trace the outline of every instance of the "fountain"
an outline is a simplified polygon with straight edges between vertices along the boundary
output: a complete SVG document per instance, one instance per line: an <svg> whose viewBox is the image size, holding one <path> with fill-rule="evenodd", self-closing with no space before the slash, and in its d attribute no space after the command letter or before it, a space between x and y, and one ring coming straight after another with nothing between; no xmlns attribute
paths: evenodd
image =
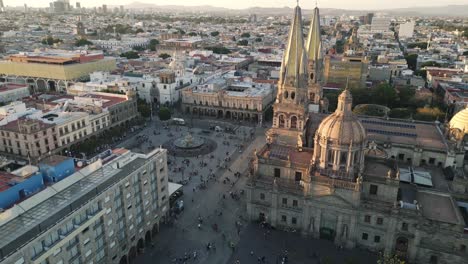
<svg viewBox="0 0 468 264"><path fill-rule="evenodd" d="M199 137L193 137L191 133L188 133L185 137L177 139L174 141L174 145L178 148L183 149L193 149L201 147L203 144L204 146L205 141L203 138Z"/></svg>

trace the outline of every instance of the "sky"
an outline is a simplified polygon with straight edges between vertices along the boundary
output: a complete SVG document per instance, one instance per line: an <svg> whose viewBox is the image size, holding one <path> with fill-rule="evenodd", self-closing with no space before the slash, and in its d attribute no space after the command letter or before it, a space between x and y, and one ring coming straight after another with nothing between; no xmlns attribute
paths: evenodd
<svg viewBox="0 0 468 264"><path fill-rule="evenodd" d="M167 4L191 6L196 5L209 5L236 9L240 9L254 6L267 7L282 7L287 6L292 7L296 5L296 0L238 0L234 1L230 0L172 0L170 1L164 0L79 0L82 7L91 7L98 6L103 4L112 5L128 4L134 2L152 3L162 5L167 5ZM414 7L431 6L454 5L468 5L468 0L380 0L318 0L318 6L325 8L358 9L384 9L395 8ZM28 6L37 7L47 7L52 0L3 0L5 6L22 6L25 2ZM308 9L315 7L315 0L299 0L301 7ZM70 0L70 3L74 5L77 0Z"/></svg>

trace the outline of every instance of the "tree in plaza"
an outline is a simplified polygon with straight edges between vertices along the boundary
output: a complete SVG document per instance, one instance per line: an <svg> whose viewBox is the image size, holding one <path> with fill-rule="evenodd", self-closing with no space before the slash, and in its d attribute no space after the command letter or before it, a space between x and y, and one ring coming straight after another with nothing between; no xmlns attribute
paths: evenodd
<svg viewBox="0 0 468 264"><path fill-rule="evenodd" d="M166 59L172 56L166 53L163 53L159 55L159 57L165 60Z"/></svg>
<svg viewBox="0 0 468 264"><path fill-rule="evenodd" d="M160 120L162 121L169 120L171 117L171 113L169 108L165 107L161 107L159 110L158 115Z"/></svg>
<svg viewBox="0 0 468 264"><path fill-rule="evenodd" d="M405 261L400 260L398 257L399 256L394 255L384 254L380 254L378 261L377 259L377 264L405 264Z"/></svg>
<svg viewBox="0 0 468 264"><path fill-rule="evenodd" d="M43 38L41 42L42 44L51 46L56 43L62 43L63 41L63 40L56 38L51 37L53 36L48 36L45 38Z"/></svg>
<svg viewBox="0 0 468 264"><path fill-rule="evenodd" d="M140 99L138 99L137 102L137 107L138 111L141 115L142 116L146 118L150 117L151 113L151 109L149 104L147 104L144 100Z"/></svg>

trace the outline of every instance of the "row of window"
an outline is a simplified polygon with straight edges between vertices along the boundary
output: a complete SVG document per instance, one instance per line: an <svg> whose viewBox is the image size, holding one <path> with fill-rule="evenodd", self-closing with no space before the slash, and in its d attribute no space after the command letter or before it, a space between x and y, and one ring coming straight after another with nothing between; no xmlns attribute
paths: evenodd
<svg viewBox="0 0 468 264"><path fill-rule="evenodd" d="M295 174L295 181L298 182L302 180L302 172L300 171L296 171ZM281 178L281 169L279 168L274 168L274 177L277 178Z"/></svg>
<svg viewBox="0 0 468 264"><path fill-rule="evenodd" d="M381 239L381 237L377 235L375 235L373 241L376 243L380 243ZM369 238L369 234L367 233L362 233L362 240L366 240L366 242Z"/></svg>

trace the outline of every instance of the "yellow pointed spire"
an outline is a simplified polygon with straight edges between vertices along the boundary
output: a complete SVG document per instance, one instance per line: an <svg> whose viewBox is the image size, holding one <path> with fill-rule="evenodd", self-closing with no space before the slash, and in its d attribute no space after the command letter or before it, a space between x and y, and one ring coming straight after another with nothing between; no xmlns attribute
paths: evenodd
<svg viewBox="0 0 468 264"><path fill-rule="evenodd" d="M307 60L306 53L304 45L303 28L301 9L299 6L296 6L293 20L292 20L289 34L288 43L287 47L284 54L281 72L281 84L284 84L296 87L298 88L307 86Z"/></svg>
<svg viewBox="0 0 468 264"><path fill-rule="evenodd" d="M314 61L314 62L318 60L322 59L322 45L321 40L320 23L320 19L319 10L317 6L314 10L314 13L312 18L310 27L308 35L308 39L306 45L307 52L309 60Z"/></svg>

